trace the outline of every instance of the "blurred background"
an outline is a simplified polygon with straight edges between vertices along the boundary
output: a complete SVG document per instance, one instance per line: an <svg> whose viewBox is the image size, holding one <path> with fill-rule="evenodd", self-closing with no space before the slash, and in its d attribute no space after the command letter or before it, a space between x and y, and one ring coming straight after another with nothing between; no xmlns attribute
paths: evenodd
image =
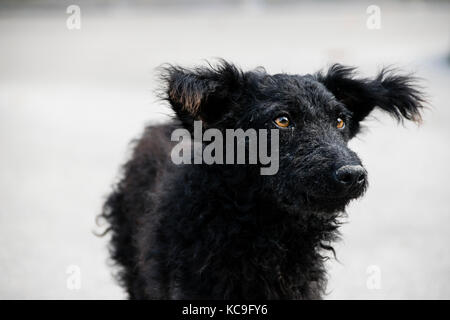
<svg viewBox="0 0 450 320"><path fill-rule="evenodd" d="M450 109L448 105L450 98L450 3L445 1L323 1L305 2L268 0L238 1L202 0L102 1L0 1L0 299L120 299L126 296L113 279L107 260L107 237L99 238L93 234L104 229L96 226L95 219L121 165L129 154L128 141L139 136L147 122L169 119L169 108L157 99L155 92L158 86L155 69L164 62L193 66L222 57L248 70L262 65L271 73L311 73L337 62L357 66L363 76L373 76L382 66L393 65L420 76L431 103L421 127L411 124L401 126L379 112L366 121L367 132L350 143L369 171L370 187L365 197L351 204L342 232L343 240L336 245L338 261L329 261L328 299L450 299L450 293L450 181Z"/></svg>

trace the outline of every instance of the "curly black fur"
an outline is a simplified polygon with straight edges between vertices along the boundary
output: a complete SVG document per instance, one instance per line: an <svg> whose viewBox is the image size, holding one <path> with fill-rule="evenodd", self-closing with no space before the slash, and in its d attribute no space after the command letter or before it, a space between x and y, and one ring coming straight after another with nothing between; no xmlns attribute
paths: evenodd
<svg viewBox="0 0 450 320"><path fill-rule="evenodd" d="M172 66L165 67L162 79L166 85L165 95L177 117L169 124L149 126L135 146L132 158L124 167L123 177L105 204L102 216L109 222L112 235L110 250L112 257L120 267L119 279L132 299L318 299L323 295L326 283L324 250L332 250L331 244L338 236L339 219L349 201L363 194L367 186L367 178L357 155L347 147L347 142L358 133L361 122L376 106L400 119L419 120L423 101L412 77L396 75L394 71L382 71L374 80L357 78L353 68L335 65L326 72L303 76L283 74L269 75L263 70L244 72L223 60L219 65L190 70ZM175 165L169 158L174 142L169 141L172 130L182 127L192 130L193 121L202 119L206 128L276 129L273 119L280 115L288 115L292 126L280 130L280 160L278 173L272 176L259 175L258 165ZM336 178L336 170L348 164L361 168L361 180L357 185L345 186ZM340 129L336 128L336 118L343 119L347 127Z"/></svg>

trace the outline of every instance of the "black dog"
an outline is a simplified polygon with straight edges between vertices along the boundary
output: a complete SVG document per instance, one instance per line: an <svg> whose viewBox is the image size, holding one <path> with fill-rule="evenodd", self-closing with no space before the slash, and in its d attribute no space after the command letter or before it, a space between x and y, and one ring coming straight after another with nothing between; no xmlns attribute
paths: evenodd
<svg viewBox="0 0 450 320"><path fill-rule="evenodd" d="M135 147L133 157L124 167L124 176L105 204L103 215L108 221L112 232L111 253L121 270L119 276L131 299L316 299L323 295L326 283L324 264L326 250L333 250L330 244L338 235L339 218L349 201L363 195L367 185L367 174L356 154L347 147L347 142L359 132L361 122L376 106L397 118L419 121L424 100L412 77L395 74L392 70L384 70L374 79L356 79L353 68L335 65L326 72L303 76L283 74L270 75L262 70L244 72L223 60L218 66L190 70L171 66L165 69L163 80L166 86L165 95L177 117L170 124L149 126ZM192 131L194 120L202 120L204 129L215 128L223 132L227 128L279 129L279 171L273 175L260 175L259 165L206 164L190 165L174 165L170 156L174 144L170 138L174 129L182 127Z"/></svg>

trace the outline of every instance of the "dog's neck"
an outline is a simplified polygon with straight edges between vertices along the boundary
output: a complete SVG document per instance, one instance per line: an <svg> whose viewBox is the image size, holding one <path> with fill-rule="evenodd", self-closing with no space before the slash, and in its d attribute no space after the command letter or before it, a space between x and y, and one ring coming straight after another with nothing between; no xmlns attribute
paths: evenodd
<svg viewBox="0 0 450 320"><path fill-rule="evenodd" d="M323 249L330 249L329 242L335 239L337 232L335 219L317 213L305 211L293 214L282 209L263 192L255 179L241 168L234 168L223 166L219 168L197 166L186 171L188 175L184 181L190 181L191 186L183 186L183 192L190 188L185 203L190 203L189 208L183 208L192 214L189 223L203 233L214 233L220 242L203 244L205 252L213 252L211 258L205 262L205 272L214 261L226 261L222 266L224 274L233 273L238 281L247 281L252 278L255 283L255 298L285 298L289 299L308 298L319 298L324 289L325 279Z"/></svg>

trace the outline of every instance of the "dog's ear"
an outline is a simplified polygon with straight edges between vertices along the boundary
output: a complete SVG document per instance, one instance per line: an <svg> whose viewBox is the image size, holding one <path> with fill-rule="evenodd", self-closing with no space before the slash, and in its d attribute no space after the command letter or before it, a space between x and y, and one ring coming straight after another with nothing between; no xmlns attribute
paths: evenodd
<svg viewBox="0 0 450 320"><path fill-rule="evenodd" d="M187 69L176 66L168 66L163 69L162 78L165 83L165 90L164 95L165 99L169 101L171 106L178 118L186 128L191 129L194 120L200 120L204 121L206 125L213 125L218 123L224 116L231 109L242 92L243 79L244 75L240 69L222 59L217 66L201 67L193 69Z"/></svg>
<svg viewBox="0 0 450 320"><path fill-rule="evenodd" d="M397 74L396 70L388 69L384 69L373 79L356 78L355 68L334 64L325 74L321 72L316 74L316 79L325 85L328 90L353 113L353 121L351 129L353 135L357 133L359 129L359 122L363 120L375 107L377 107L387 112L399 121L405 119L420 123L421 121L421 112L424 106L424 97L416 83L416 78L410 76Z"/></svg>

